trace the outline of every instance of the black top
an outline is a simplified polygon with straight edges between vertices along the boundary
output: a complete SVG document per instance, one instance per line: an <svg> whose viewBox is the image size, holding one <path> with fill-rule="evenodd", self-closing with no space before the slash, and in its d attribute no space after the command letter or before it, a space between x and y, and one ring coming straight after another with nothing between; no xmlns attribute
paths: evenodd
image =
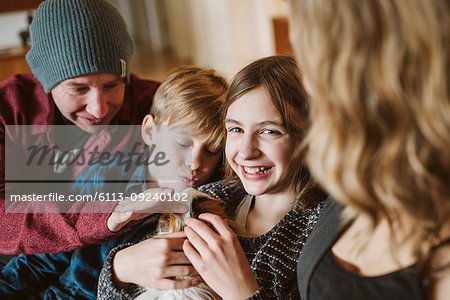
<svg viewBox="0 0 450 300"><path fill-rule="evenodd" d="M311 234L300 255L297 269L300 293L303 300L312 299L331 299L336 300L363 299L367 300L376 299L385 299L406 300L425 299L425 295L419 272L414 266L381 276L366 277L355 274L343 268L336 260L331 251L332 246L343 230L339 218L343 206L330 199L324 208L316 227Z"/></svg>
<svg viewBox="0 0 450 300"><path fill-rule="evenodd" d="M360 276L346 270L337 262L332 253L331 248L329 248L318 264L310 280L309 293L310 299L362 299L369 300L373 299L394 300L409 299L407 300L421 299L425 299L418 272L413 267L387 274L382 276L366 277Z"/></svg>

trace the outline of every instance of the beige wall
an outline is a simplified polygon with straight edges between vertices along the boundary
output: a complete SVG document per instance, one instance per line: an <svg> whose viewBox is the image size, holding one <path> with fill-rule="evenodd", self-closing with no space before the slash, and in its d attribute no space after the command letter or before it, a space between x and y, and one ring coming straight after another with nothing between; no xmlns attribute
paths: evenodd
<svg viewBox="0 0 450 300"><path fill-rule="evenodd" d="M170 49L179 59L203 66L215 68L220 73L230 78L238 70L251 61L264 56L275 54L275 50L271 17L286 14L286 3L282 0L130 0L114 0L129 24L134 36L137 41L145 40L141 34L150 34L149 40L153 51L166 51ZM145 12L145 14L136 15L136 11ZM147 25L147 31L138 28ZM144 22L142 18L148 19Z"/></svg>
<svg viewBox="0 0 450 300"><path fill-rule="evenodd" d="M286 1L280 0L108 0L117 6L123 15L136 42L137 46L156 52L164 53L169 51L181 61L187 61L202 66L215 68L219 72L229 78L238 70L251 61L261 57L274 54L275 50L271 17L286 14ZM0 15L0 47L19 45L17 32L26 27L26 12L13 14Z"/></svg>

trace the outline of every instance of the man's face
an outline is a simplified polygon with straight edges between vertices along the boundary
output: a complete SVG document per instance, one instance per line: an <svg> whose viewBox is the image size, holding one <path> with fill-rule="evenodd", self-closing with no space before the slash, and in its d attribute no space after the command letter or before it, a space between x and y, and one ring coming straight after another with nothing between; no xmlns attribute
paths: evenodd
<svg viewBox="0 0 450 300"><path fill-rule="evenodd" d="M124 99L125 84L122 78L115 74L105 73L96 73L68 79L58 84L51 92L54 101L59 110L61 111L62 115L83 130L90 133L95 133L96 125L108 125L120 109Z"/></svg>

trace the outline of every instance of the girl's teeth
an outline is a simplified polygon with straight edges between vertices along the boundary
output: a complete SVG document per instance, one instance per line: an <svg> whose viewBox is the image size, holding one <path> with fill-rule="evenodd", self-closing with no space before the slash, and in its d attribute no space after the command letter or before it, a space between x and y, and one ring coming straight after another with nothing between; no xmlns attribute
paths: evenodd
<svg viewBox="0 0 450 300"><path fill-rule="evenodd" d="M252 174L262 174L267 172L271 167L260 167L254 168L244 167L244 171L247 173Z"/></svg>

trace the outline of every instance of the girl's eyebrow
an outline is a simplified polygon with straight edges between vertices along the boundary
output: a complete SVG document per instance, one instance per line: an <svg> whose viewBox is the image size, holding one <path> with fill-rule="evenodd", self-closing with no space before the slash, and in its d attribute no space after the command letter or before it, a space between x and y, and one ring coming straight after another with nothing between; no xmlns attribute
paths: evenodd
<svg viewBox="0 0 450 300"><path fill-rule="evenodd" d="M225 118L225 123L230 123L240 125L242 125L242 123L236 120L227 118L226 120Z"/></svg>
<svg viewBox="0 0 450 300"><path fill-rule="evenodd" d="M284 127L283 123L276 121L261 121L263 122L259 122L256 124L263 126L268 125L272 125L277 126Z"/></svg>
<svg viewBox="0 0 450 300"><path fill-rule="evenodd" d="M257 125L264 126L268 125L272 125L277 126L284 127L283 123L282 122L274 121L266 120L268 121L262 121L257 123ZM236 120L232 119L225 119L225 123L227 124L232 123L230 124L242 125L242 123Z"/></svg>

